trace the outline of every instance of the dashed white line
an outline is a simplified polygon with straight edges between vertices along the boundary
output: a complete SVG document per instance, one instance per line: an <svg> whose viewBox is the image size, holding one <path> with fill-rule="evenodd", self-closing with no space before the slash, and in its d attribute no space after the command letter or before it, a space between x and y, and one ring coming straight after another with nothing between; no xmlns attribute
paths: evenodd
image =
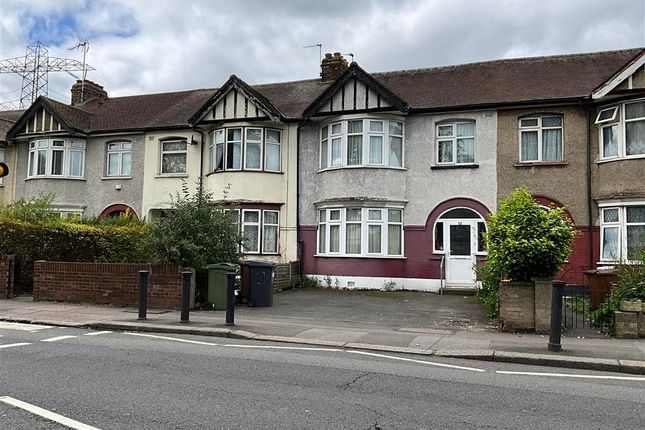
<svg viewBox="0 0 645 430"><path fill-rule="evenodd" d="M454 369L481 372L486 372L486 370L477 368L467 367L427 361L411 359L361 351L336 349L332 348L306 347L278 346L272 345L251 345L229 344L222 344L182 339L165 336L161 336L148 334L127 332L128 335L147 337L193 344L215 346L230 348L255 349L289 350L312 351L322 351L340 353L350 353L376 357L422 364L433 366L452 368Z"/></svg>
<svg viewBox="0 0 645 430"><path fill-rule="evenodd" d="M29 324L20 323L6 322L0 322L0 329L16 330L25 331L37 331L52 328L52 326L43 325Z"/></svg>
<svg viewBox="0 0 645 430"><path fill-rule="evenodd" d="M552 373L529 372L513 371L496 371L496 373L503 374L515 375L536 376L541 376L569 378L595 379L616 380L644 381L645 381L645 377L614 376L612 375L590 375L574 374Z"/></svg>
<svg viewBox="0 0 645 430"><path fill-rule="evenodd" d="M77 336L69 335L62 335L64 336L59 336L41 340L43 342L54 342L66 339L74 338Z"/></svg>
<svg viewBox="0 0 645 430"><path fill-rule="evenodd" d="M15 347L30 345L30 343L13 343L15 344L10 344L0 345L0 349Z"/></svg>
<svg viewBox="0 0 645 430"><path fill-rule="evenodd" d="M0 401L9 405L20 408L34 414L76 430L101 430L97 428L66 417L31 404L22 401L8 396L0 397Z"/></svg>
<svg viewBox="0 0 645 430"><path fill-rule="evenodd" d="M86 333L85 336L96 336L105 334L109 334L113 332L111 331L96 331L98 332L94 332Z"/></svg>

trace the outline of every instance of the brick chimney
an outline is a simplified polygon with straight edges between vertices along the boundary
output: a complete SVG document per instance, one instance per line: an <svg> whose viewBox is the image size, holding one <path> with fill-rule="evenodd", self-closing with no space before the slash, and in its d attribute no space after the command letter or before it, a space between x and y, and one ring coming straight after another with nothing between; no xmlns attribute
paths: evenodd
<svg viewBox="0 0 645 430"><path fill-rule="evenodd" d="M338 78L349 68L348 63L343 57L340 52L335 52L332 57L332 53L326 53L321 63L321 77L323 82L336 80Z"/></svg>
<svg viewBox="0 0 645 430"><path fill-rule="evenodd" d="M102 86L86 79L83 86L82 80L78 80L71 86L71 106L75 105L80 104L87 100L91 98L107 99L108 95Z"/></svg>

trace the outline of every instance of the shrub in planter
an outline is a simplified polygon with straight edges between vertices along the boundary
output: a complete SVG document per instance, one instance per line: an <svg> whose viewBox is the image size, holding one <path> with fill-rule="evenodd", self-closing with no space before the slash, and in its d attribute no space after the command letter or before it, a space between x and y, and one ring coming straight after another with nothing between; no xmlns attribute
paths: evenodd
<svg viewBox="0 0 645 430"><path fill-rule="evenodd" d="M520 187L507 198L501 201L497 213L491 216L485 236L488 254L486 264L490 270L501 278L516 281L530 281L534 278L551 278L556 275L570 253L575 232L571 222L566 216L563 208L552 208L547 211L534 201L528 189Z"/></svg>

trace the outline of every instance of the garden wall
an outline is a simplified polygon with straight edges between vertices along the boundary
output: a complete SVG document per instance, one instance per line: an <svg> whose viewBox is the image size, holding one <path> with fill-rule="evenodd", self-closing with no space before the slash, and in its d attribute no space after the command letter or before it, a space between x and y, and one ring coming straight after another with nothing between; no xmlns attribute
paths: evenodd
<svg viewBox="0 0 645 430"><path fill-rule="evenodd" d="M182 277L181 273L183 269L175 265L154 265L130 263L103 263L35 261L33 275L34 282L33 295L34 300L48 300L66 302L101 304L128 305L134 306L138 305L139 270L149 270L148 306L155 307L180 308L181 302ZM193 272L191 289L193 298L195 277Z"/></svg>
<svg viewBox="0 0 645 430"><path fill-rule="evenodd" d="M0 298L10 298L14 296L15 292L14 276L15 270L15 256L11 255L4 255L0 260Z"/></svg>

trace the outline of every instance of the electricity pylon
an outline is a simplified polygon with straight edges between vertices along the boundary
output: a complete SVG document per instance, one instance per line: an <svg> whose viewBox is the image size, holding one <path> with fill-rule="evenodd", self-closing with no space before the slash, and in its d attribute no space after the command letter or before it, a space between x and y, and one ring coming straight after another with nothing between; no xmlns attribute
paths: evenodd
<svg viewBox="0 0 645 430"><path fill-rule="evenodd" d="M95 70L94 68L76 60L56 57L49 57L48 49L39 41L27 46L26 55L22 57L0 60L0 73L16 73L22 77L22 85L20 103L20 110L34 102L39 95L48 95L48 73L62 71L70 72L75 71L82 71L84 77L87 70Z"/></svg>

